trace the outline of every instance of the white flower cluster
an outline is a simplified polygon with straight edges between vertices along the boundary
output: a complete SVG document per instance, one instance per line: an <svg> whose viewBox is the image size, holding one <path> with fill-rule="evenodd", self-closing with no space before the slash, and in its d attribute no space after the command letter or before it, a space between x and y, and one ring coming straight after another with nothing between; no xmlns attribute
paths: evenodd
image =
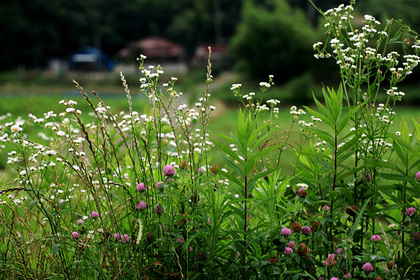
<svg viewBox="0 0 420 280"><path fill-rule="evenodd" d="M380 103L377 108L375 115L380 121L388 124L392 124L392 121L389 119L391 119L397 114L389 108L386 108L384 104L382 103Z"/></svg>
<svg viewBox="0 0 420 280"><path fill-rule="evenodd" d="M276 99L270 99L266 101L266 103L273 107L280 103L280 101Z"/></svg>
<svg viewBox="0 0 420 280"><path fill-rule="evenodd" d="M380 69L381 65L386 64L386 66L392 68L398 65L397 57L399 53L392 52L384 57L374 49L368 46L370 38L377 38L382 39L388 36L387 31L378 31L377 28L381 23L370 15L365 15L361 31L356 29L347 32L348 40L337 37L333 37L330 41L330 45L337 61L341 68L347 71L352 69L355 73L360 64L357 61L362 60L365 65L369 65L371 61L377 62L377 68ZM340 30L347 29L351 24L350 20L354 17L350 14L353 10L353 6L347 6L341 5L337 8L331 9L325 12L327 22L325 25L331 34L339 34ZM404 67L398 70L392 69L391 72L394 72L399 79L404 75L410 74L413 68L418 64L419 58L415 55L406 55L406 63L403 63ZM324 53L325 49L321 50L322 43L318 42L313 45L314 50L318 52L314 57L318 58L330 57L328 53ZM416 50L420 48L420 42L416 41L411 47Z"/></svg>
<svg viewBox="0 0 420 280"><path fill-rule="evenodd" d="M242 85L243 84L233 84L230 89L232 91L239 90Z"/></svg>
<svg viewBox="0 0 420 280"><path fill-rule="evenodd" d="M108 117L107 112L110 108L110 106L108 106L104 105L101 101L101 103L99 103L97 108L95 110L99 117L103 117L105 119L109 118Z"/></svg>
<svg viewBox="0 0 420 280"><path fill-rule="evenodd" d="M34 115L30 113L28 116L30 120L31 119L32 119L34 123L42 123L44 122L44 118L38 118Z"/></svg>
<svg viewBox="0 0 420 280"><path fill-rule="evenodd" d="M406 61L402 63L404 67L405 68L397 68L398 72L394 74L399 78L399 75L407 75L411 74L413 69L418 65L420 61L420 57L416 55L405 55L402 57L404 57ZM413 45L413 47L419 47L420 49L420 46L416 45Z"/></svg>
<svg viewBox="0 0 420 280"><path fill-rule="evenodd" d="M300 189L301 188L305 188L303 189L308 190L308 185L305 183L298 183L297 182L296 187Z"/></svg>
<svg viewBox="0 0 420 280"><path fill-rule="evenodd" d="M319 118L314 117L316 116L311 116L312 121L316 122L320 122L323 121Z"/></svg>
<svg viewBox="0 0 420 280"><path fill-rule="evenodd" d="M274 113L276 118L278 118L277 114L279 113L279 108L275 107L276 105L280 103L280 101L276 99L270 99L265 102L272 108L273 112Z"/></svg>
<svg viewBox="0 0 420 280"><path fill-rule="evenodd" d="M266 104L262 104L262 105L257 104L256 107L256 112L269 111L270 109Z"/></svg>
<svg viewBox="0 0 420 280"><path fill-rule="evenodd" d="M391 96L398 98L396 99L401 99L404 95L405 97L405 93L401 91L400 90L399 92L397 87L392 87L392 88L387 90L387 94Z"/></svg>
<svg viewBox="0 0 420 280"><path fill-rule="evenodd" d="M315 148L317 152L322 152L326 150L325 146L327 146L327 142L325 141L322 141L315 143Z"/></svg>
<svg viewBox="0 0 420 280"><path fill-rule="evenodd" d="M186 104L185 104L178 106L178 110L181 112L179 113L181 114L177 115L178 121L182 127L188 127L190 126L198 120L201 114L194 109L188 109Z"/></svg>
<svg viewBox="0 0 420 280"><path fill-rule="evenodd" d="M252 97L255 96L255 92L251 92L248 94L246 94L241 97L248 101L250 101L254 98Z"/></svg>
<svg viewBox="0 0 420 280"><path fill-rule="evenodd" d="M297 107L296 106L292 106L290 109L290 114L295 115L302 115L307 113L302 109L297 110Z"/></svg>
<svg viewBox="0 0 420 280"><path fill-rule="evenodd" d="M303 127L309 127L314 126L314 123L310 122L311 123L308 123L303 120L299 120L298 125L299 125Z"/></svg>
<svg viewBox="0 0 420 280"><path fill-rule="evenodd" d="M269 83L265 82L260 82L259 85L260 87L265 88L270 88L271 86Z"/></svg>
<svg viewBox="0 0 420 280"><path fill-rule="evenodd" d="M313 44L313 49L316 50L320 50L320 46L321 47L323 43L321 42L317 42Z"/></svg>
<svg viewBox="0 0 420 280"><path fill-rule="evenodd" d="M141 119L146 119L146 117L142 116L140 117L138 112L136 111L132 111L131 113L125 114L122 110L119 115L123 118L122 119L121 121L118 121L116 117L115 121L116 119L116 124L115 122L114 126L119 126L123 132L128 131L131 129L134 124L136 124L140 123Z"/></svg>
<svg viewBox="0 0 420 280"><path fill-rule="evenodd" d="M342 4L335 8L331 9L330 9L325 12L325 16L327 17L328 21L324 26L326 27L330 27L332 25L336 26L339 29L346 28L349 20L354 18L351 14L351 12L355 9L350 5L346 6Z"/></svg>
<svg viewBox="0 0 420 280"><path fill-rule="evenodd" d="M156 67L153 65L148 65L147 68L144 64L144 60L148 57L142 55L136 60L140 61L140 72L145 76L139 79L140 83L140 92L147 94L148 98L154 102L158 101L159 97L162 93L162 88L158 86L158 81L161 76L165 73L160 65ZM169 82L165 83L161 83L163 87L169 95L169 96L173 98L177 98L183 95L183 93L178 91L174 90L175 83L178 79L175 77L171 77Z"/></svg>
<svg viewBox="0 0 420 280"><path fill-rule="evenodd" d="M146 79L150 82L152 82L156 80L160 77L160 75L164 74L164 71L159 67L156 68L156 72L154 72L155 67L154 65L150 65L146 68L143 68L141 71L142 74L145 75ZM141 80L140 80L141 82L143 81Z"/></svg>

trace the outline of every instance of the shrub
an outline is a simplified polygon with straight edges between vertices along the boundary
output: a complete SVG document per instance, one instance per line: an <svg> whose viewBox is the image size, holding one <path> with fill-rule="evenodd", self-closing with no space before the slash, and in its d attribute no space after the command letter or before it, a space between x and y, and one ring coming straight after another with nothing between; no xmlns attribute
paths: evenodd
<svg viewBox="0 0 420 280"><path fill-rule="evenodd" d="M277 82L284 82L309 70L313 62L311 59L312 55L312 51L309 46L315 39L315 33L311 28L305 17L299 10L290 8L286 1L275 1L273 9L269 10L265 8L257 6L250 1L245 2L242 14L242 20L230 44L230 51L236 60L238 68L254 78L262 79L266 77L270 74L275 74Z"/></svg>

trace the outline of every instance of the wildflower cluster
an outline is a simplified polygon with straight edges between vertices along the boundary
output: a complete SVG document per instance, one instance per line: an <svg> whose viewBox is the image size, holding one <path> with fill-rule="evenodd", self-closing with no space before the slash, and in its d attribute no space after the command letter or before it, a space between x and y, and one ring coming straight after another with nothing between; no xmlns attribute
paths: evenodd
<svg viewBox="0 0 420 280"><path fill-rule="evenodd" d="M342 5L325 13L329 38L326 43L313 44L319 58L333 57L338 63L344 84L337 89L324 88L322 101L314 99L316 107L290 108L292 123L289 130L281 131L276 124L280 101L274 98L264 101L263 94L274 85L272 76L259 84L261 93L242 94L242 84L234 84L231 88L244 107L238 110L234 133L209 133L210 114L217 108L210 104L211 61L208 62L205 93L191 107L181 102L182 93L176 90L176 77L167 78L161 66L146 65L144 54L139 59L141 76L139 94L147 96L145 105L141 106L132 97L124 76L120 74L128 103L127 111L116 113L94 92L95 101L76 83L91 110L87 113L80 111L78 101L61 100L62 113L50 111L41 116L15 117L9 114L0 117L0 149L6 151L7 166L4 186L0 191L0 222L4 226L0 233L3 254L1 270L7 278L72 278L99 279L105 277L135 279L167 278L252 279L309 277L323 279L397 278L403 273L415 277L419 271L420 216L418 199L420 144L418 140L420 125L415 121L412 134L404 120L396 133L388 130L395 120L394 105L404 95L396 86L419 63L416 55L404 55L405 62L401 65L398 51L386 52L392 28L387 25L384 31L379 31L380 23L371 16L365 16L363 26L358 30L352 26L352 6ZM419 49L417 40L408 33L400 33L415 52ZM219 148L220 162L213 163L208 152L215 147ZM35 127L41 131L37 137L29 132ZM391 90L382 94L383 87Z"/></svg>
<svg viewBox="0 0 420 280"><path fill-rule="evenodd" d="M277 119L277 115L279 112L279 108L276 106L281 102L276 99L270 99L265 102L267 103L262 105L263 95L270 87L274 85L273 79L274 77L273 75L269 75L269 82L260 82L259 84L261 92L260 100L256 99L255 92L251 92L247 94L242 94L241 90L242 84L233 84L230 89L234 94L235 96L239 97L240 102L245 106L252 109L256 113L267 111L271 111Z"/></svg>
<svg viewBox="0 0 420 280"><path fill-rule="evenodd" d="M197 187L209 184L216 185L221 179L213 172L214 178L207 178L202 170L209 170L215 166L207 162L206 154L213 145L206 130L210 113L217 108L209 104L210 93L206 92L194 109L184 104L178 105L175 99L183 94L174 90L176 78L172 78L160 88L159 81L164 73L160 67L144 66L145 56L139 58L142 74L140 92L147 95L153 111L141 113L135 111L129 90L123 74L121 78L128 98L128 112L116 113L94 92L97 102L92 101L81 86L75 82L92 110L85 115L78 107L78 101L64 100L58 102L64 107L61 113L50 111L39 117L30 114L27 119L21 118L15 119L9 114L2 117L0 133L2 145L8 147L7 162L19 179L9 183L10 187L2 191L1 201L5 206L6 216L17 213L12 219L23 223L34 224L29 215L25 221L17 219L19 215L24 215L24 208L30 207L42 226L30 229L28 237L24 232L18 233L31 243L30 250L37 252L46 248L60 256L56 270L63 275L70 273L67 252L60 249L62 242L75 242L74 258L81 262L81 254L95 255L98 249L105 258L112 255L119 258L130 255L134 244L145 246L147 252L144 258L137 256L125 259L145 267L153 260L148 259L155 240L162 237L171 242L160 248L162 255L174 244L182 244L187 239L190 220L189 215L199 216L196 211L203 211L198 205L199 199ZM29 138L25 131L34 125L41 130L38 138ZM177 252L185 261L205 253L197 250L194 256L189 256L192 250ZM97 279L96 269L89 270L90 264L78 271ZM189 248L204 246L201 242L189 242ZM118 262L113 270L117 275L124 265ZM35 229L38 241L32 241L31 233ZM166 230L163 236L161 229L166 223ZM115 241L110 249L108 241ZM193 221L197 226L201 221ZM7 222L13 227L14 222ZM178 203L172 204L175 198Z"/></svg>
<svg viewBox="0 0 420 280"><path fill-rule="evenodd" d="M376 88L368 92L367 96L370 100L377 96L377 92L382 88L380 85L384 78L388 76L389 88L386 93L395 100L400 100L405 94L397 89L396 84L404 80L407 75L411 74L414 68L418 65L419 61L418 51L420 46L418 45L419 41L416 35L407 31L408 29L403 26L398 26L398 31L394 34L394 27L400 23L392 20L388 22L382 31L378 31L381 27L381 23L371 15L364 15L363 25L359 28L353 27L353 18L352 13L354 9L352 4L347 6L343 5L325 12L325 26L329 35L326 43L318 42L313 45L316 58L326 58L333 57L339 66L342 79L347 81L353 91L358 94L358 91L363 83L370 84L372 80L376 80L373 84L378 83ZM403 42L403 48L411 49L414 53L402 55L403 60L401 63L399 52L394 50L387 52L387 48L392 38L400 38ZM352 100L355 104L360 100Z"/></svg>

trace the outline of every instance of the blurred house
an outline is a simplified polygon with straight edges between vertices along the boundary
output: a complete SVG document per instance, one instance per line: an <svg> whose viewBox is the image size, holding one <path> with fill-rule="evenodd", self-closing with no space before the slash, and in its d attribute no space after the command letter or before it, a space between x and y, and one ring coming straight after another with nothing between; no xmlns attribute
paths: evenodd
<svg viewBox="0 0 420 280"><path fill-rule="evenodd" d="M209 52L209 46L211 49L211 60L215 62L216 61L222 61L225 57L227 50L227 49L226 45L203 44L198 46L195 50L194 59L194 61L201 62L205 62L208 60Z"/></svg>
<svg viewBox="0 0 420 280"><path fill-rule="evenodd" d="M79 71L91 71L106 70L111 71L114 67L114 62L110 57L100 50L96 48L92 47L85 47L72 54L69 60L69 69Z"/></svg>
<svg viewBox="0 0 420 280"><path fill-rule="evenodd" d="M191 65L196 68L200 68L204 67L207 63L209 56L209 46L211 49L211 61L212 65L213 73L222 71L231 70L233 66L233 60L229 57L227 47L226 45L216 44L201 44L195 49L194 56L191 62Z"/></svg>
<svg viewBox="0 0 420 280"><path fill-rule="evenodd" d="M157 66L158 64L162 66L165 73L175 73L180 74L188 71L188 67L185 61L185 50L181 45L160 37L149 37L136 41L129 44L118 52L118 57L120 61L116 66L114 71L133 74L138 72L138 64L137 59L142 54L146 56L145 65L153 65Z"/></svg>
<svg viewBox="0 0 420 280"><path fill-rule="evenodd" d="M184 48L180 45L163 38L157 37L149 37L144 39L133 42L118 52L118 56L126 61L134 61L142 54L147 56L148 60L157 61L180 61L184 59L185 53Z"/></svg>

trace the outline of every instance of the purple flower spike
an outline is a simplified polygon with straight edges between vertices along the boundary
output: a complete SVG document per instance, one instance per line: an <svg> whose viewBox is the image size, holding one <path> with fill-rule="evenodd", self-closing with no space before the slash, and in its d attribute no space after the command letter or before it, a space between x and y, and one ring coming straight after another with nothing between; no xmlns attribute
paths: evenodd
<svg viewBox="0 0 420 280"><path fill-rule="evenodd" d="M286 247L284 251L285 254L288 255L293 253L293 249L289 247Z"/></svg>
<svg viewBox="0 0 420 280"><path fill-rule="evenodd" d="M288 228L283 228L280 233L282 236L286 236L286 237L291 235L292 231Z"/></svg>
<svg viewBox="0 0 420 280"><path fill-rule="evenodd" d="M99 217L99 213L95 211L92 211L91 216L90 214L91 218L95 219L95 218Z"/></svg>
<svg viewBox="0 0 420 280"><path fill-rule="evenodd" d="M267 180L268 180L268 175L264 175L263 178ZM265 169L261 172L263 173L269 170Z"/></svg>
<svg viewBox="0 0 420 280"><path fill-rule="evenodd" d="M146 190L146 185L145 187L144 183L139 183L136 188L138 191L143 192Z"/></svg>
<svg viewBox="0 0 420 280"><path fill-rule="evenodd" d="M381 236L377 235L373 235L372 234L371 239L373 242L378 242L382 240Z"/></svg>
<svg viewBox="0 0 420 280"><path fill-rule="evenodd" d="M294 241L289 241L288 246L289 247L293 249L294 249L296 245Z"/></svg>
<svg viewBox="0 0 420 280"><path fill-rule="evenodd" d="M307 197L307 194L305 188L301 188L298 190L297 197Z"/></svg>
<svg viewBox="0 0 420 280"><path fill-rule="evenodd" d="M120 238L122 243L125 243L129 242L130 238L127 234L123 234L125 235L121 235Z"/></svg>
<svg viewBox="0 0 420 280"><path fill-rule="evenodd" d="M419 181L420 179L420 171L416 173L415 176L416 181Z"/></svg>
<svg viewBox="0 0 420 280"><path fill-rule="evenodd" d="M78 239L80 235L79 234L78 232L72 232L72 234L71 234L73 238Z"/></svg>
<svg viewBox="0 0 420 280"><path fill-rule="evenodd" d="M311 232L311 228L309 226L305 226L302 230L302 233L306 235L310 235L312 231Z"/></svg>
<svg viewBox="0 0 420 280"><path fill-rule="evenodd" d="M143 210L147 208L147 203L143 201L141 201L136 205L136 209L141 210Z"/></svg>
<svg viewBox="0 0 420 280"><path fill-rule="evenodd" d="M324 264L328 266L334 266L336 262L335 258L335 254L329 254L326 260L325 262L324 260Z"/></svg>
<svg viewBox="0 0 420 280"><path fill-rule="evenodd" d="M371 263L367 262L362 266L362 269L366 272L370 272L374 270L374 269Z"/></svg>
<svg viewBox="0 0 420 280"><path fill-rule="evenodd" d="M176 172L174 167L171 165L166 165L163 170L163 175L166 176L173 176L178 172Z"/></svg>
<svg viewBox="0 0 420 280"><path fill-rule="evenodd" d="M347 273L343 275L343 279L351 279L352 277L353 276L349 273Z"/></svg>
<svg viewBox="0 0 420 280"><path fill-rule="evenodd" d="M406 215L409 216L410 216L417 211L414 207L409 207L406 211Z"/></svg>

